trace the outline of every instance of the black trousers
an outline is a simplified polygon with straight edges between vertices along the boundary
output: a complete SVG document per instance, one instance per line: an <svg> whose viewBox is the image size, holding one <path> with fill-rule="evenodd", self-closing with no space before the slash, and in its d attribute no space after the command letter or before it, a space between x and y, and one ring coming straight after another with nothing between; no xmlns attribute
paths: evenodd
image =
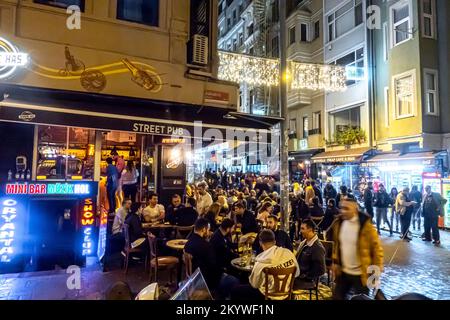
<svg viewBox="0 0 450 320"><path fill-rule="evenodd" d="M436 241L440 241L439 227L438 226L439 216L437 215L425 215L424 218L424 238L428 240L432 239Z"/></svg>
<svg viewBox="0 0 450 320"><path fill-rule="evenodd" d="M409 230L411 224L412 214L412 210L406 210L405 214L401 215L400 214L401 232L403 238L405 238L406 237Z"/></svg>
<svg viewBox="0 0 450 320"><path fill-rule="evenodd" d="M368 294L369 290L366 286L362 284L361 280L361 276L357 275L358 276L350 275L345 273L341 273L341 275L336 278L336 285L333 297L334 300L345 300L348 294L353 291L353 294Z"/></svg>
<svg viewBox="0 0 450 320"><path fill-rule="evenodd" d="M109 213L115 212L116 206L116 202L115 197L116 189L114 188L107 188L107 193L109 205Z"/></svg>
<svg viewBox="0 0 450 320"><path fill-rule="evenodd" d="M235 287L231 292L231 300L234 301L264 301L265 297L259 290L254 288L250 285L242 285Z"/></svg>
<svg viewBox="0 0 450 320"><path fill-rule="evenodd" d="M136 184L124 184L122 187L122 188L124 195L124 199L131 199L132 203L136 202L137 186Z"/></svg>

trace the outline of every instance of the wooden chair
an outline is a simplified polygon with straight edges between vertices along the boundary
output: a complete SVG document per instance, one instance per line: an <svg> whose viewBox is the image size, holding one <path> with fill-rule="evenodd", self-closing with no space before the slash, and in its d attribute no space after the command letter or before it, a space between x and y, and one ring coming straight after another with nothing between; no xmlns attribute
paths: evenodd
<svg viewBox="0 0 450 320"><path fill-rule="evenodd" d="M179 258L172 256L158 256L157 245L157 237L150 232L148 232L147 235L149 246L150 268L149 278L152 282L152 271L154 270L155 277L153 278L156 283L158 279L157 277L157 273L159 269L167 269L169 272L169 280L172 285L172 274L175 269L176 272L179 262Z"/></svg>
<svg viewBox="0 0 450 320"><path fill-rule="evenodd" d="M291 298L296 271L296 266L286 268L264 268L263 272L265 275L265 291L264 295L266 300L270 300L272 298L285 300ZM269 277L273 277L273 292L269 292Z"/></svg>
<svg viewBox="0 0 450 320"><path fill-rule="evenodd" d="M331 278L331 274L333 263L332 255L333 255L334 246L334 242L332 241L326 241L320 240L321 244L324 246L326 253L325 259L327 272L327 285L330 286Z"/></svg>
<svg viewBox="0 0 450 320"><path fill-rule="evenodd" d="M192 232L194 227L193 225L191 226L177 226L176 229L176 238L179 239L187 239Z"/></svg>
<svg viewBox="0 0 450 320"><path fill-rule="evenodd" d="M185 274L186 278L189 278L192 274L192 259L193 259L192 255L184 251L183 252L183 260L185 267Z"/></svg>
<svg viewBox="0 0 450 320"><path fill-rule="evenodd" d="M132 248L129 235L129 225L124 223L123 228L123 233L125 241L124 250L123 250L125 254L124 263L124 267L125 271L123 272L127 273L128 271L129 260L131 255L139 253L140 254L145 254L141 247ZM147 257L145 257L145 271L147 268Z"/></svg>
<svg viewBox="0 0 450 320"><path fill-rule="evenodd" d="M292 294L294 297L294 299L299 296L301 295L302 291L304 291L308 290L309 292L309 300L312 300L312 292L315 291L315 296L317 301L318 300L319 286L319 277L318 277L311 282L302 282L301 284L296 286L293 290Z"/></svg>

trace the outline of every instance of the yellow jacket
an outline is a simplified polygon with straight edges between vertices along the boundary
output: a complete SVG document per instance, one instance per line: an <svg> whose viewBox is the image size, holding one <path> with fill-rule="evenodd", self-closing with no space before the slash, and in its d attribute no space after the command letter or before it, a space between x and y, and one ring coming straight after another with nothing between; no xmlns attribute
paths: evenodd
<svg viewBox="0 0 450 320"><path fill-rule="evenodd" d="M360 227L358 245L358 252L361 264L362 273L361 276L362 285L367 286L368 274L368 268L373 265L379 267L381 273L383 270L383 264L384 252L376 229L371 222L371 217L364 213L359 213L359 217ZM333 262L336 267L337 275L339 275L341 264L339 234L342 221L340 218L333 227L333 239L334 243L333 256Z"/></svg>

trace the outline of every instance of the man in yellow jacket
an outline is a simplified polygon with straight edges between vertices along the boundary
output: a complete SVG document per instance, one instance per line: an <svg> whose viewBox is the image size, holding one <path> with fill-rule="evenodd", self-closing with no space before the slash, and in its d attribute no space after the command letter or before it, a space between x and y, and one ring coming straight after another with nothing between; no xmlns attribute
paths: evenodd
<svg viewBox="0 0 450 320"><path fill-rule="evenodd" d="M341 214L334 226L333 231L333 239L334 243L333 256L334 272L336 285L334 295L334 299L339 300L344 300L349 292L353 290L354 294L368 294L369 290L369 286L376 286L383 268L383 249L376 229L372 224L370 216L359 210L357 202L352 199L346 199L341 201Z"/></svg>

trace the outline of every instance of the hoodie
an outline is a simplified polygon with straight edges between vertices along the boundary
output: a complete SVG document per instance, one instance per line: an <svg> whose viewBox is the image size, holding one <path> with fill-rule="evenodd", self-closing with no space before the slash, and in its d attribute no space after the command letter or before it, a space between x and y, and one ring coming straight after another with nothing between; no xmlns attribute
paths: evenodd
<svg viewBox="0 0 450 320"><path fill-rule="evenodd" d="M296 268L295 278L299 276L300 272L297 260L293 253L290 250L276 246L274 246L268 249L257 256L255 264L251 274L249 278L250 285L254 288L258 288L264 296L265 290L265 275L263 269L267 267L270 268L288 268L293 266L297 267ZM273 279L269 278L269 292L273 292ZM279 298L281 300L287 298L287 296Z"/></svg>

